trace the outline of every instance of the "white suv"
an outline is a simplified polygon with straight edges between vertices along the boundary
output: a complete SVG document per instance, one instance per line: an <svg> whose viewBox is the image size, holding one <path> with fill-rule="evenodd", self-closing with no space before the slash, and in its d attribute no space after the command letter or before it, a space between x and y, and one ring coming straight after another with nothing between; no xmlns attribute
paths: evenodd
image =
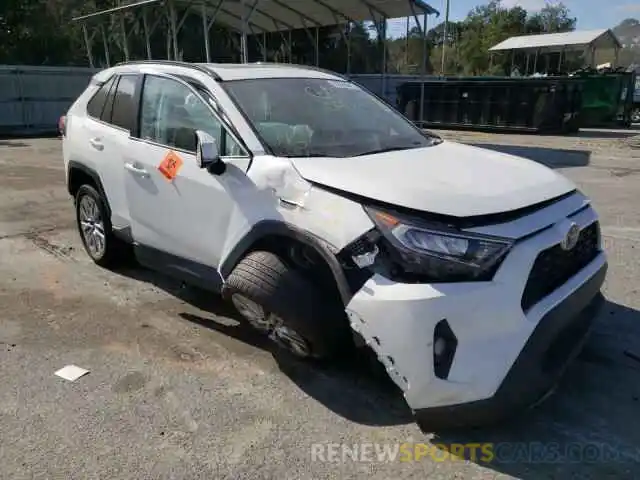
<svg viewBox="0 0 640 480"><path fill-rule="evenodd" d="M602 298L600 291L607 269L596 212L571 182L546 167L524 159L450 142L417 128L389 105L338 74L301 66L270 64L195 64L151 61L126 63L97 73L61 123L68 190L75 200L79 230L87 252L98 265L109 266L132 253L140 263L229 298L250 323L299 357L330 358L366 344L374 351L426 430L491 422L538 402L552 389L563 370L582 345Z"/></svg>

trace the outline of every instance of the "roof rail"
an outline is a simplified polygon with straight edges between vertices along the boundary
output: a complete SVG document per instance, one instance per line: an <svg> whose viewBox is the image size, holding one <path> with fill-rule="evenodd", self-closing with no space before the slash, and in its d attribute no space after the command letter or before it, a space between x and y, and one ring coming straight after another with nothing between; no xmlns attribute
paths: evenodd
<svg viewBox="0 0 640 480"><path fill-rule="evenodd" d="M270 62L265 62L259 61L257 62L252 62L252 64L259 65L271 66L288 67L295 67L315 71L332 75L341 78L345 80L350 80L349 78L339 73L326 69L314 66L309 65L295 64L289 64Z"/></svg>
<svg viewBox="0 0 640 480"><path fill-rule="evenodd" d="M130 65L143 64L147 64L151 65L156 64L171 66L176 66L194 69L213 77L216 81L220 81L221 77L217 73L211 69L202 66L197 64L187 62L170 60L135 60L131 61L120 62L114 66Z"/></svg>

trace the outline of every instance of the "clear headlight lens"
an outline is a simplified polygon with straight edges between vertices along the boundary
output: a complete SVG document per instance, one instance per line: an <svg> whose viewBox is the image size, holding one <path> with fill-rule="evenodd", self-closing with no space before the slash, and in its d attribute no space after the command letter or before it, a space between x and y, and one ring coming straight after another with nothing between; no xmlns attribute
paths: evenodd
<svg viewBox="0 0 640 480"><path fill-rule="evenodd" d="M512 240L456 231L445 227L428 225L422 222L370 207L364 208L383 234L400 255L405 271L429 276L433 281L469 281L481 279L502 260L512 245Z"/></svg>

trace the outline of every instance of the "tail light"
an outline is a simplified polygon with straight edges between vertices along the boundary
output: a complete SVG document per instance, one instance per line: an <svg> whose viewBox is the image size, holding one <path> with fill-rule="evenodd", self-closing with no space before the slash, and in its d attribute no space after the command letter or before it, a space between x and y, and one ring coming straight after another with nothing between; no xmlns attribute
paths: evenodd
<svg viewBox="0 0 640 480"><path fill-rule="evenodd" d="M66 136L66 116L62 116L59 118L58 125L58 130L61 136Z"/></svg>

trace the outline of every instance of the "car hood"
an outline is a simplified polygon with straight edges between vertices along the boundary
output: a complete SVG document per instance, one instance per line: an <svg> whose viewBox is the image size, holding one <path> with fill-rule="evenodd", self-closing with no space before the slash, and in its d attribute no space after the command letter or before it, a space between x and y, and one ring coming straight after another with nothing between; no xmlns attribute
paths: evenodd
<svg viewBox="0 0 640 480"><path fill-rule="evenodd" d="M302 177L311 182L397 206L455 217L467 217L507 212L530 206L565 194L577 188L572 182L547 167L523 158L476 147L444 141L440 144L424 148L383 153L358 157L342 158L291 158L292 162Z"/></svg>

